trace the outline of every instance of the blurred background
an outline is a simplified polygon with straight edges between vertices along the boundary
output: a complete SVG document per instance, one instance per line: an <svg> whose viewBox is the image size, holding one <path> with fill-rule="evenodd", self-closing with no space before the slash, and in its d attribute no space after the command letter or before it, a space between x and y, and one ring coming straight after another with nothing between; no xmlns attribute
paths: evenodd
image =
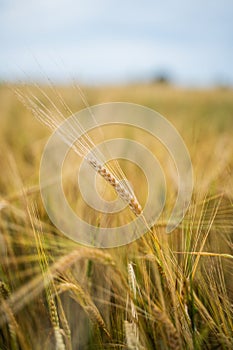
<svg viewBox="0 0 233 350"><path fill-rule="evenodd" d="M7 81L30 80L43 81L46 75L55 82L63 83L73 79L86 84L116 84L128 82L169 81L185 87L233 86L233 71L232 67L233 57L233 0L159 1L147 0L143 1L81 0L42 0L38 1L20 0L0 0L0 81Z"/></svg>

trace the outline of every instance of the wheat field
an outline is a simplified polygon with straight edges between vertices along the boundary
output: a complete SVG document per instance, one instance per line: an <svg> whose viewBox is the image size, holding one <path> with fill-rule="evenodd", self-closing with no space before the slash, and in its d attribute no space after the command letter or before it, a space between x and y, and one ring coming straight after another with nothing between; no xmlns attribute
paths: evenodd
<svg viewBox="0 0 233 350"><path fill-rule="evenodd" d="M166 234L166 214L175 202L172 190L173 172L165 152L160 152L158 156L167 177L168 187L165 210L154 227L138 240L126 246L108 249L98 249L85 247L69 239L56 228L50 220L41 201L39 185L39 169L42 152L50 133L15 96L14 91L19 88L24 92L29 89L36 94L38 89L32 86L0 86L0 162L1 166L0 179L0 350L81 349L233 349L233 320L232 316L233 294L232 270L233 262L233 182L232 178L233 156L233 90L220 88L206 90L184 89L164 84L133 84L126 86L91 87L81 88L89 105L118 101L137 103L155 109L170 121L181 134L189 150L193 166L194 186L192 200L183 221L171 234ZM85 107L82 99L76 90L69 86L56 86L56 93L47 86L42 86L43 91L52 98L58 108L62 108L58 96L62 96L71 111L76 112ZM64 182L64 188L72 206L82 213L83 217L97 224L97 220L110 224L117 218L95 216L92 210L84 207L75 194L75 179ZM143 175L125 170L136 189L140 187ZM129 129L107 130L111 136L129 136ZM154 152L160 148L155 143ZM42 94L41 99L47 103Z"/></svg>

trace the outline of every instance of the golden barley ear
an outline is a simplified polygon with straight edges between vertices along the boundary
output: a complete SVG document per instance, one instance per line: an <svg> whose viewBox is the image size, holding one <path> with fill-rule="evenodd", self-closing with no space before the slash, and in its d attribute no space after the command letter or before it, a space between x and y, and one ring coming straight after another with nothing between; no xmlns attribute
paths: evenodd
<svg viewBox="0 0 233 350"><path fill-rule="evenodd" d="M181 349L178 332L177 331L173 324L165 312L155 305L153 305L153 309L155 318L157 322L161 324L165 331L167 338L167 343L169 347L169 349L176 350L181 350Z"/></svg>
<svg viewBox="0 0 233 350"><path fill-rule="evenodd" d="M15 350L19 349L19 346L22 346L22 348L28 348L28 346L24 336L17 321L9 304L7 300L9 299L10 295L10 290L8 286L5 282L1 281L0 282L0 300L1 308L5 315L6 321L7 319L7 326L9 330L10 338L11 348Z"/></svg>
<svg viewBox="0 0 233 350"><path fill-rule="evenodd" d="M96 171L113 187L115 191L124 202L128 204L133 213L137 216L141 215L142 213L142 208L137 199L135 195L132 191L130 191L124 186L121 183L111 172L96 159L89 159L87 156L87 159L89 163L95 171Z"/></svg>
<svg viewBox="0 0 233 350"><path fill-rule="evenodd" d="M130 322L126 320L124 322L124 328L126 341L127 347L128 350L138 350L142 349L142 348L139 343L138 339L136 335L137 331L137 327L136 323Z"/></svg>
<svg viewBox="0 0 233 350"><path fill-rule="evenodd" d="M124 186L116 176L94 156L91 157L85 154L87 151L91 151L91 144L93 147L94 144L90 137L83 135L80 137L79 131L84 129L81 124L77 119L76 123L77 131L73 128L73 125L66 124L65 128L59 128L62 123L65 119L61 112L50 98L43 92L42 92L55 109L53 113L34 95L28 96L21 93L19 89L15 89L15 93L20 100L33 114L39 121L52 130L58 130L58 134L65 143L69 145L74 152L85 159L98 174L113 187L116 193L129 207L136 216L140 216L142 213L142 208L133 190L130 191L126 186ZM78 137L75 143L72 140L74 136Z"/></svg>
<svg viewBox="0 0 233 350"><path fill-rule="evenodd" d="M83 309L91 321L95 324L101 329L102 329L109 339L111 339L111 336L103 319L98 309L92 300L91 297L87 291L83 289L81 285L76 282L75 284L67 280L66 282L59 285L58 287L60 292L68 291L70 292L72 297Z"/></svg>

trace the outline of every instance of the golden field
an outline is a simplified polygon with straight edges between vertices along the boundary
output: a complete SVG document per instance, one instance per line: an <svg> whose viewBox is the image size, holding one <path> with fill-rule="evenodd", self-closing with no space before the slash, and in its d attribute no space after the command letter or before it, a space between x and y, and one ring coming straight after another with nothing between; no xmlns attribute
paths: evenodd
<svg viewBox="0 0 233 350"><path fill-rule="evenodd" d="M15 96L14 92L18 89L24 94L32 90L51 109L51 104L36 86L0 86L0 162L1 166L0 181L0 349L49 349L218 349L233 349L233 320L232 315L233 293L232 271L233 261L233 179L232 175L233 159L233 89L219 88L206 90L184 89L164 84L133 84L126 86L91 87L81 88L89 105L117 101L137 103L155 109L172 123L183 137L191 156L194 174L194 189L191 203L182 223L169 236L165 233L166 215L162 215L157 224L141 238L126 246L109 249L99 249L84 247L65 237L50 221L41 201L39 186L39 168L42 152L50 133ZM51 89L47 86L42 86L43 91L66 116L68 112L61 109L61 96L72 111L76 112L85 107L78 91L69 86L59 86ZM73 179L63 184L72 205L93 221L97 220L93 212L83 208L81 202L76 206L76 197L73 192L74 184ZM165 153L161 151L158 156L166 175L169 189L171 185L173 174ZM168 213L174 203L174 195L168 191L165 209ZM135 188L140 187L141 179L140 174L131 178ZM125 136L128 130L117 130ZM159 150L159 145L155 145L153 151ZM109 132L114 137L114 129Z"/></svg>

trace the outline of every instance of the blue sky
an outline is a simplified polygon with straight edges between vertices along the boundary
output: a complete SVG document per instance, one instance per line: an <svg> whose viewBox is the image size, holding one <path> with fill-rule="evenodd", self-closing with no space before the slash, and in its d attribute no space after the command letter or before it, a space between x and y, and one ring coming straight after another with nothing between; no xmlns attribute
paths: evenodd
<svg viewBox="0 0 233 350"><path fill-rule="evenodd" d="M0 0L0 79L10 80L30 78L35 80L42 79L44 71L52 80L66 80L71 77L89 83L117 82L149 78L160 72L168 73L178 84L204 86L219 82L233 84L233 0L198 0L194 1L186 0L142 1L82 0Z"/></svg>

